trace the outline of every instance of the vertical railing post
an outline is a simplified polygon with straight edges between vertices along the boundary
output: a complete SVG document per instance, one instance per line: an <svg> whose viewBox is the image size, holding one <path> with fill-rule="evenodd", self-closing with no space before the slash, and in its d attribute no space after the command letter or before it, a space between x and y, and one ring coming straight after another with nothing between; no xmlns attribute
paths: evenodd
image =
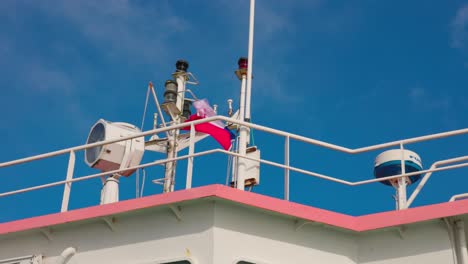
<svg viewBox="0 0 468 264"><path fill-rule="evenodd" d="M68 209L69 200L71 189L71 182L68 182L64 184L64 190L63 197L62 201L61 212L66 212ZM74 170L75 162L75 152L72 150L70 153L67 171L66 180L68 181L73 179Z"/></svg>
<svg viewBox="0 0 468 264"><path fill-rule="evenodd" d="M406 209L407 207L406 202L407 204L407 200L406 185L407 185L405 176L401 176L403 177L398 178L397 185L397 209L400 210ZM404 175L406 173L405 164L405 156L404 147L403 143L400 143L401 157L401 167L402 173L400 174Z"/></svg>
<svg viewBox="0 0 468 264"><path fill-rule="evenodd" d="M285 200L289 200L289 174L290 172L289 167L290 163L289 156L290 152L289 148L290 142L290 137L288 136L285 137L284 156L284 160L286 168L285 167L284 174L284 198Z"/></svg>
<svg viewBox="0 0 468 264"><path fill-rule="evenodd" d="M189 157L188 159L187 166L186 186L186 189L191 189L192 185L193 166L193 162L194 158L193 157ZM193 124L191 124L190 129L189 148L188 156L189 155L190 156L194 154L195 133L195 129Z"/></svg>

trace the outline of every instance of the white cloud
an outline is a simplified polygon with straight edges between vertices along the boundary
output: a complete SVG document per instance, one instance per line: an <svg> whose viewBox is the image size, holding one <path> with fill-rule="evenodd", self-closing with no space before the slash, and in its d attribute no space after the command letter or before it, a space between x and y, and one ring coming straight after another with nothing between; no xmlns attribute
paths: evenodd
<svg viewBox="0 0 468 264"><path fill-rule="evenodd" d="M459 8L455 17L452 21L452 44L451 42L452 47L462 49L466 48L468 44L468 4L467 4Z"/></svg>
<svg viewBox="0 0 468 264"><path fill-rule="evenodd" d="M174 35L181 33L189 28L189 24L181 17L176 15L166 1L161 1L146 7L139 6L128 0L116 0L114 1L45 1L24 3L20 1L0 1L0 20L9 30L0 30L0 67L5 75L0 85L5 87L14 82L14 87L24 87L24 89L17 89L13 92L18 96L57 98L65 115L74 120L73 124L79 129L89 125L89 119L86 109L80 108L79 98L88 87L77 87L77 81L92 75L94 65L90 65L82 53L83 45L53 34L60 34L61 26L52 25L60 22L68 31L68 37L74 34L78 34L77 39L83 42L95 52L104 55L104 59L132 60L134 62L151 63L162 59L169 54L172 46L168 39ZM30 32L31 21L22 19L16 15L20 12L34 10L34 16L46 19L37 25L38 29L44 28L47 37L31 39L23 32ZM71 61L72 69L65 67L59 63L56 59L70 58L84 61ZM46 107L37 101L38 105L30 107ZM48 49L40 49L39 46L46 46ZM47 23L53 23L50 27Z"/></svg>
<svg viewBox="0 0 468 264"><path fill-rule="evenodd" d="M68 96L72 94L73 88L73 82L68 75L64 72L57 69L53 69L45 67L39 64L30 64L32 65L27 65L24 71L29 73L26 82L28 86L34 91L42 93L55 93L61 96Z"/></svg>
<svg viewBox="0 0 468 264"><path fill-rule="evenodd" d="M127 0L118 0L114 1L68 1L48 2L39 6L45 13L61 17L66 21L70 22L75 25L88 42L103 53L111 57L125 55L134 60L140 60L146 62L150 62L165 56L171 48L169 38L175 34L179 34L185 31L190 27L189 23L181 17L176 15L172 8L166 3L162 1L150 6L138 6L134 2Z"/></svg>
<svg viewBox="0 0 468 264"><path fill-rule="evenodd" d="M421 87L417 86L410 89L408 95L413 105L419 109L423 111L446 111L450 112L453 108L454 104L453 105L454 100L451 96L443 94L436 95Z"/></svg>

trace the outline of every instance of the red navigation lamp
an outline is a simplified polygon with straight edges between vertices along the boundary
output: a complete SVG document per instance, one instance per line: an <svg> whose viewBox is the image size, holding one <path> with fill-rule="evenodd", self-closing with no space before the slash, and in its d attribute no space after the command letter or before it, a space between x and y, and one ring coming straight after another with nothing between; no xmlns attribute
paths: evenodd
<svg viewBox="0 0 468 264"><path fill-rule="evenodd" d="M239 70L245 70L243 69L247 70L248 66L248 59L244 57L240 57L242 58L239 58L238 62Z"/></svg>
<svg viewBox="0 0 468 264"><path fill-rule="evenodd" d="M248 59L245 57L240 57L238 61L238 70L235 71L236 76L241 80L243 76L247 76L248 63Z"/></svg>

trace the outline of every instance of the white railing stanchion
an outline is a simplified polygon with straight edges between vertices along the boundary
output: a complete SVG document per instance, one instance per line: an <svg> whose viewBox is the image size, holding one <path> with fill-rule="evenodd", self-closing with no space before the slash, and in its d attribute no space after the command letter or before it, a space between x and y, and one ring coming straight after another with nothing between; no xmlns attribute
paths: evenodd
<svg viewBox="0 0 468 264"><path fill-rule="evenodd" d="M67 181L64 185L64 190L61 208L61 212L66 212L68 209L69 200L71 189L72 182L68 182L73 179L74 169L76 157L75 156L75 152L72 150L70 153L67 171L66 180Z"/></svg>
<svg viewBox="0 0 468 264"><path fill-rule="evenodd" d="M289 188L290 182L290 172L289 168L290 164L290 158L289 160L290 154L290 138L291 137L287 136L285 138L284 156L285 155L284 159L285 161L285 167L286 165L284 172L284 198L285 200L289 200L289 194L290 186Z"/></svg>
<svg viewBox="0 0 468 264"><path fill-rule="evenodd" d="M188 156L189 154L189 156L187 164L187 168L186 185L186 189L191 189L192 185L193 166L193 162L194 158L192 155L194 154L195 145L195 128L193 124L191 124L190 129L189 148Z"/></svg>
<svg viewBox="0 0 468 264"><path fill-rule="evenodd" d="M396 204L396 208L397 210L401 210L406 209L407 197L406 188L407 184L405 175L406 174L406 170L405 163L406 165L405 156L405 151L403 142L400 143L401 157L401 173L402 177L398 178L396 184L396 186L394 186L397 190Z"/></svg>

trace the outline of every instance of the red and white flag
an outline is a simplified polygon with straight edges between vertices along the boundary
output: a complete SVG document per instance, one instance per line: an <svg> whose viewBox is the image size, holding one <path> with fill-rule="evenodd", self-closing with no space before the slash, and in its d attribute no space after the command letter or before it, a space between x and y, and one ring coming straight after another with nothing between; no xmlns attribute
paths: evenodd
<svg viewBox="0 0 468 264"><path fill-rule="evenodd" d="M225 150L229 150L231 147L231 140L234 136L226 127L225 129L223 122L218 120L215 121L194 125L195 131L208 134L212 136ZM206 117L210 117L216 115L214 111L211 107L206 99L201 99L203 100L195 101L193 104L197 111L197 114L192 115L184 122L188 122L205 118ZM183 130L190 130L190 127L184 127Z"/></svg>

